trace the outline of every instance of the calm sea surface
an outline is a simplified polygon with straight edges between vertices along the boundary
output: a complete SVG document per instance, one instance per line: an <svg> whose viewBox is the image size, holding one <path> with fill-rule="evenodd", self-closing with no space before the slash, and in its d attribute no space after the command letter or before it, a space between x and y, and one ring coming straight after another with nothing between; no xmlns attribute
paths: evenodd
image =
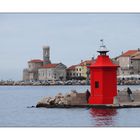
<svg viewBox="0 0 140 140"><path fill-rule="evenodd" d="M44 126L54 127L67 126L71 127L78 126L84 126L91 127L99 126L97 127L104 126L140 126L140 108L120 109L80 109L82 108L76 109L77 108L69 109L61 109L33 108L26 108L29 106L35 106L38 101L45 96L54 96L58 93L60 92L64 94L69 92L72 90L76 90L80 92L86 91L90 87L88 86L50 86L46 87L38 86L37 87L33 86L0 86L0 127L7 126L24 126L28 127L28 126L32 127L37 126L39 127ZM132 90L139 89L140 89L140 86L130 86ZM122 89L126 88L126 86L118 86L118 89Z"/></svg>

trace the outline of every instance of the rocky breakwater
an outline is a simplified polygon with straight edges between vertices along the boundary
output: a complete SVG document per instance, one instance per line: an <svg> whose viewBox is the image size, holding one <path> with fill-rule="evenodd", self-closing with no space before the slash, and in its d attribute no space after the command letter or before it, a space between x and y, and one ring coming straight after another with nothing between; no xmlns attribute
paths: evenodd
<svg viewBox="0 0 140 140"><path fill-rule="evenodd" d="M72 92L65 95L62 95L62 93L57 94L55 97L45 97L37 103L36 107L47 107L52 108L57 107L61 108L62 106L62 108L66 107L64 108L75 107L79 107L84 106L82 107L86 106L87 102L86 97L86 93L82 93Z"/></svg>
<svg viewBox="0 0 140 140"><path fill-rule="evenodd" d="M87 99L88 99L87 94L87 92L83 93L72 92L65 95L63 95L60 93L58 94L54 97L45 97L37 103L36 107L56 108L66 108L81 107L79 108L88 107L105 108L125 108L140 107L140 90L128 91L128 89L124 89L120 91L119 90L117 95L114 99L114 103L112 104L103 104L97 105L93 104L93 105L88 104Z"/></svg>

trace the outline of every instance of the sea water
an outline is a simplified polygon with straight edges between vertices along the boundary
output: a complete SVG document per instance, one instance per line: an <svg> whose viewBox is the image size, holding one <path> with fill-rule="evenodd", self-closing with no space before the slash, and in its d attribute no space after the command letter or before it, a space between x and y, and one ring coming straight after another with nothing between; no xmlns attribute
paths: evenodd
<svg viewBox="0 0 140 140"><path fill-rule="evenodd" d="M136 108L114 109L109 109L75 108L64 109L52 108L27 108L31 106L36 106L37 102L46 96L55 96L56 94L61 93L65 94L71 92L71 90L75 90L79 92L84 92L91 87L87 86L0 86L0 127L97 127L95 126L99 127L126 126L140 126L140 108ZM129 86L132 90L139 89L140 89L140 87L138 86ZM122 89L127 88L127 86L118 86L118 89Z"/></svg>

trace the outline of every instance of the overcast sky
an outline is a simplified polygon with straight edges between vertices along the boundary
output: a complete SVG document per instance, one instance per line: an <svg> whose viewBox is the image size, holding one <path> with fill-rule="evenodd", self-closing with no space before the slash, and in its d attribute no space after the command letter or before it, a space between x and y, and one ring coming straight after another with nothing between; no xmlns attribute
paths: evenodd
<svg viewBox="0 0 140 140"><path fill-rule="evenodd" d="M11 79L14 80L22 80L22 70L27 67L27 61L31 59L42 59L42 46L49 45L51 49L51 61L55 63L61 62L68 66L79 63L82 60L90 59L93 55L96 58L97 54L96 50L100 47L100 39L103 38L106 46L110 51L109 53L110 57L114 57L120 55L122 51L125 51L129 49L135 49L140 48L140 14L0 14L0 75L0 79L7 80Z"/></svg>

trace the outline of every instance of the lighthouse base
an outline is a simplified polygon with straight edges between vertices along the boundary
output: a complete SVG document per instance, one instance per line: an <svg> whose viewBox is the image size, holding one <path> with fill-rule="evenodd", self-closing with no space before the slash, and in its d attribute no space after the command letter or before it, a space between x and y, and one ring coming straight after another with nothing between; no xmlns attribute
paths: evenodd
<svg viewBox="0 0 140 140"><path fill-rule="evenodd" d="M89 104L113 104L114 100L114 97L110 97L96 96L91 96L88 101Z"/></svg>

